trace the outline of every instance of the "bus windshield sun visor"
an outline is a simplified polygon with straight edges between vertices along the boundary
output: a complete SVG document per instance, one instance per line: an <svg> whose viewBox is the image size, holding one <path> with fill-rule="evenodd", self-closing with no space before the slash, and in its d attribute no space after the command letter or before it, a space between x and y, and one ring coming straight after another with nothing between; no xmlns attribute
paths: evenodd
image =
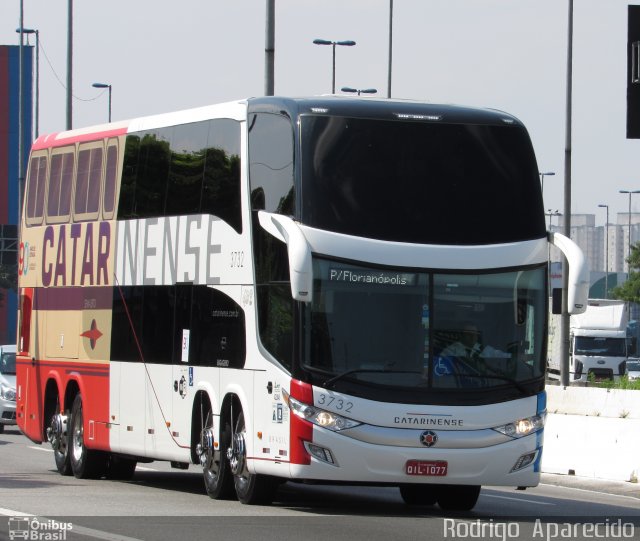
<svg viewBox="0 0 640 541"><path fill-rule="evenodd" d="M259 211L258 215L261 226L273 236L286 243L287 247L290 276L292 299L308 303L313 301L313 275L311 249L302 231L292 219L282 215Z"/></svg>

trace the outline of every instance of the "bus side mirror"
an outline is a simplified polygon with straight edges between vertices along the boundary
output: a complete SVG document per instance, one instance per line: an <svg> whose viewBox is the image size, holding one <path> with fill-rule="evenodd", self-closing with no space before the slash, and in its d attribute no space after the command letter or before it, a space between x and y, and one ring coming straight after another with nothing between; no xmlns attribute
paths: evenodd
<svg viewBox="0 0 640 541"><path fill-rule="evenodd" d="M585 312L588 304L589 280L589 271L587 262L582 251L577 244L567 237L559 233L549 232L548 235L549 242L561 250L566 258L569 266L568 279L567 304L567 312L570 314L579 314Z"/></svg>
<svg viewBox="0 0 640 541"><path fill-rule="evenodd" d="M260 224L269 233L280 240L285 242L287 246L291 291L293 299L307 303L312 302L313 294L313 275L311 249L302 231L292 219L282 215L259 211L258 216Z"/></svg>

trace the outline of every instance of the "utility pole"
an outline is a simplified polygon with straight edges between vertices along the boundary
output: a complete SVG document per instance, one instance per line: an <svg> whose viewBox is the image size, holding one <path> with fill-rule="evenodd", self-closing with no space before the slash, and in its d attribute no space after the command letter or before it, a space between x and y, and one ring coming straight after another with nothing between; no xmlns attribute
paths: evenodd
<svg viewBox="0 0 640 541"><path fill-rule="evenodd" d="M564 227L563 232L566 237L570 239L571 227L571 163L572 141L572 52L573 30L573 0L568 0L568 29L567 62L566 105L566 126L565 159L564 200ZM569 386L569 364L570 316L568 312L568 300L569 272L567 259L563 259L563 284L561 326L561 385L565 387Z"/></svg>
<svg viewBox="0 0 640 541"><path fill-rule="evenodd" d="M389 35L388 68L388 79L387 98L391 98L392 76L392 53L393 31L393 0L389 0Z"/></svg>
<svg viewBox="0 0 640 541"><path fill-rule="evenodd" d="M274 96L274 66L275 44L275 0L266 0L266 21L265 44L265 96Z"/></svg>
<svg viewBox="0 0 640 541"><path fill-rule="evenodd" d="M66 129L71 131L72 127L72 62L73 52L72 54L73 46L73 0L68 0L68 23L67 46L67 69L66 118Z"/></svg>
<svg viewBox="0 0 640 541"><path fill-rule="evenodd" d="M24 47L23 40L24 29L23 25L24 11L24 7L23 0L20 0L19 12L20 24L19 33L20 37L19 46L19 81L18 114L18 227L20 223L22 210L22 196L24 172L24 151L23 147L24 143L23 94L24 86L23 51Z"/></svg>

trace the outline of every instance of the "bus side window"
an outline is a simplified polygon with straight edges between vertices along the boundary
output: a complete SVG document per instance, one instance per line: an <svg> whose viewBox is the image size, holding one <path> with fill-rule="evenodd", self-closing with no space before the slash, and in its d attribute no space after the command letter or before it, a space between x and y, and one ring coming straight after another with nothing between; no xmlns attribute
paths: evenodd
<svg viewBox="0 0 640 541"><path fill-rule="evenodd" d="M249 170L251 193L261 189L264 196L264 209L253 209L288 215L294 215L293 164L294 159L293 132L290 120L286 117L268 113L260 113L252 116L250 120L249 145Z"/></svg>
<svg viewBox="0 0 640 541"><path fill-rule="evenodd" d="M201 213L214 215L225 221L239 233L242 232L241 197L241 187L240 138L240 125L237 121L229 119L213 119L210 125L205 160L204 178L202 190Z"/></svg>
<svg viewBox="0 0 640 541"><path fill-rule="evenodd" d="M55 149L51 159L51 170L47 196L47 223L60 223L67 222L70 214L72 185L73 183L75 160L75 146Z"/></svg>
<svg viewBox="0 0 640 541"><path fill-rule="evenodd" d="M44 204L44 196L48 165L48 157L45 155L31 157L29 171L26 184L26 221L28 225L36 225L42 223Z"/></svg>
<svg viewBox="0 0 640 541"><path fill-rule="evenodd" d="M115 206L116 188L118 169L118 140L114 139L109 141L107 149L104 187L103 208L103 214L105 219L112 219L114 214Z"/></svg>
<svg viewBox="0 0 640 541"><path fill-rule="evenodd" d="M223 368L235 368L239 369L244 367L246 356L246 339L245 316L243 309L229 297L220 291L207 286L192 286L192 291L189 326L183 328L190 328L191 348L189 363L204 366L217 366ZM182 333L182 328L176 328L179 337Z"/></svg>
<svg viewBox="0 0 640 541"><path fill-rule="evenodd" d="M74 202L74 217L77 221L86 220L94 220L98 218L100 194L101 192L102 174L103 154L102 142L97 147L95 143L91 143L91 147L85 146L81 146L78 155L78 161Z"/></svg>

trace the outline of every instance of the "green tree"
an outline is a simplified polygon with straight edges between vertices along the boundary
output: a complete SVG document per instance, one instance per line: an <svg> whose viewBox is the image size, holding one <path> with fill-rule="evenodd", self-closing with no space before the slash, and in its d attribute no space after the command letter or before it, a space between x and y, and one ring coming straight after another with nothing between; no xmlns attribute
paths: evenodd
<svg viewBox="0 0 640 541"><path fill-rule="evenodd" d="M640 243L636 243L631 246L631 252L630 257L626 260L629 264L630 273L627 281L612 290L612 296L616 299L637 303L640 303Z"/></svg>

